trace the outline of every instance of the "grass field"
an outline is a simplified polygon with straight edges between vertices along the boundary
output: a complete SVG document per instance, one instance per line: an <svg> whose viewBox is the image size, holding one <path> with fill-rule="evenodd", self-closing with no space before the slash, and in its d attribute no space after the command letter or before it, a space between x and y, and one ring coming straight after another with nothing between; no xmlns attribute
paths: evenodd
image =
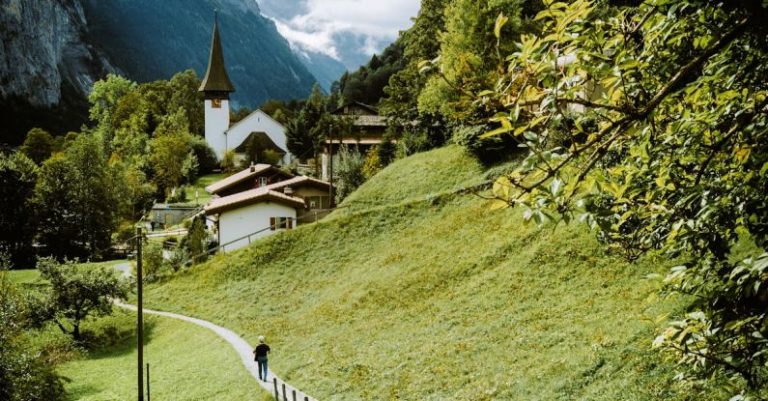
<svg viewBox="0 0 768 401"><path fill-rule="evenodd" d="M263 401L268 394L260 388L244 368L234 350L212 332L188 323L161 317L145 316L147 332L145 347L145 362L150 364L152 399L170 401L206 400L215 401ZM111 330L116 333L129 332L133 335L122 336L120 341L109 346L108 350L92 351L87 358L70 362L60 366L58 371L69 380L66 389L72 401L119 401L136 399L136 340L132 330L136 314L120 311L113 317L102 319L97 323L101 330Z"/></svg>
<svg viewBox="0 0 768 401"><path fill-rule="evenodd" d="M22 285L35 285L44 284L44 281L40 277L39 271L35 269L24 269L20 270L12 270L8 271L8 277L11 282ZM112 260L112 261L92 263L87 264L91 266L97 266L110 267L126 261L124 260Z"/></svg>
<svg viewBox="0 0 768 401"><path fill-rule="evenodd" d="M652 254L633 264L608 254L582 225L537 228L523 224L519 210L491 210L489 202L474 195L451 195L452 190L481 182L486 173L456 146L410 157L392 165L364 185L328 220L259 241L250 248L214 259L165 283L151 286L144 300L154 308L183 312L212 321L241 333L252 343L260 333L266 335L274 351L270 364L284 378L322 400L631 400L720 399L719 394L679 390L674 379L675 370L650 348L658 317L682 309L685 300L660 300L655 297L659 284L645 277L668 268L669 262Z"/></svg>
<svg viewBox="0 0 768 401"><path fill-rule="evenodd" d="M205 187L226 177L226 174L209 174L198 178L193 184L185 187L187 203L204 205L208 203L212 195L205 191Z"/></svg>
<svg viewBox="0 0 768 401"><path fill-rule="evenodd" d="M202 400L219 401L264 400L268 393L260 389L255 381L243 367L239 358L229 345L209 330L171 319L145 315L146 335L145 361L151 365L152 381L151 386L154 399L173 401ZM57 366L58 373L66 378L66 388L70 401L99 401L136 399L136 359L135 314L117 309L113 316L88 320L83 324L84 335L88 339L89 350L75 351L69 343L69 338L52 325L47 326L44 330L32 333L32 345L38 347L55 360L72 360ZM33 286L47 285L36 269L8 271L8 278L24 291ZM111 266L125 261L117 261L88 264L92 266Z"/></svg>

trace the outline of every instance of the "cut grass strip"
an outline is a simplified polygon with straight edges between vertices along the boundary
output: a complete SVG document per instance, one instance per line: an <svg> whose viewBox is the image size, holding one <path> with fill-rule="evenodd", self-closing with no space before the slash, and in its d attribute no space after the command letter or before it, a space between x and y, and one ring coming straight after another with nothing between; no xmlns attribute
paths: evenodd
<svg viewBox="0 0 768 401"><path fill-rule="evenodd" d="M261 389L245 369L236 353L221 339L209 330L171 319L151 316L146 316L147 337L145 348L145 362L150 364L152 399L168 401L210 400L219 401L263 400L269 395ZM69 362L59 367L59 372L70 380L65 387L72 401L120 401L136 399L137 384L136 371L137 354L134 337L108 350L91 353L87 359ZM116 315L124 321L126 314L135 317L133 313L118 311Z"/></svg>

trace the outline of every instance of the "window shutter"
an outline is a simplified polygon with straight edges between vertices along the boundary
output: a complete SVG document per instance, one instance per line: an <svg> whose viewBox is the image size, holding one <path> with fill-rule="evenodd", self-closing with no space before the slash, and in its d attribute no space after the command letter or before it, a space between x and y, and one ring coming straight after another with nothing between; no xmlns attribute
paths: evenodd
<svg viewBox="0 0 768 401"><path fill-rule="evenodd" d="M274 217L270 217L270 230L273 230L273 232L276 228L276 218Z"/></svg>

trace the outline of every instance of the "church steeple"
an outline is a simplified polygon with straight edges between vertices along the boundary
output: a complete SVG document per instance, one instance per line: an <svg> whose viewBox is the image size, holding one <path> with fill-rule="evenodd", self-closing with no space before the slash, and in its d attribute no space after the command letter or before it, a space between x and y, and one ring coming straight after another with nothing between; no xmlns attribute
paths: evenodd
<svg viewBox="0 0 768 401"><path fill-rule="evenodd" d="M210 51L208 68L199 90L205 93L206 98L212 98L227 99L229 93L234 92L235 89L229 78L225 67L220 35L218 28L218 17L216 13L213 31L212 42Z"/></svg>

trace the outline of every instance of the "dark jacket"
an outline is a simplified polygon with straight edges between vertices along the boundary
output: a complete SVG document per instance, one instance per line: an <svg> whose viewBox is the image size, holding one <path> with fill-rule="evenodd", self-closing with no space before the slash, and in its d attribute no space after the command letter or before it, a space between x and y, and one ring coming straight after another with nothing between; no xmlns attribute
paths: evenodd
<svg viewBox="0 0 768 401"><path fill-rule="evenodd" d="M270 351L270 347L268 345L264 344L259 344L255 349L253 352L255 356L255 359L264 358L266 358L269 351Z"/></svg>

